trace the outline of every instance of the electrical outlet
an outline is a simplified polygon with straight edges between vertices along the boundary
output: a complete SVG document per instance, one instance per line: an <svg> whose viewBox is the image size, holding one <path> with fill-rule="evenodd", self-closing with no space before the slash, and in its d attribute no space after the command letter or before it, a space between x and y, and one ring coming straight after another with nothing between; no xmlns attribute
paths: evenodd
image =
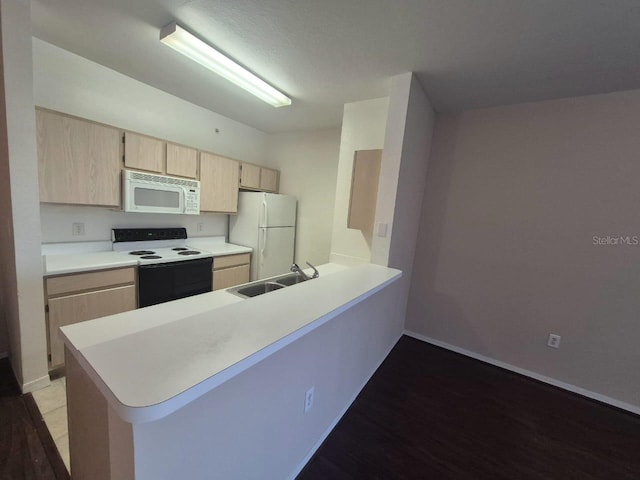
<svg viewBox="0 0 640 480"><path fill-rule="evenodd" d="M85 224L83 223L72 223L72 235L75 236L81 236L85 235Z"/></svg>
<svg viewBox="0 0 640 480"><path fill-rule="evenodd" d="M202 223L198 223L197 226L197 230L198 232L202 232L204 227L204 224Z"/></svg>
<svg viewBox="0 0 640 480"><path fill-rule="evenodd" d="M304 412L307 413L311 409L313 405L314 393L314 388L313 386L308 390L306 392L305 397Z"/></svg>
<svg viewBox="0 0 640 480"><path fill-rule="evenodd" d="M549 334L548 343L546 344L550 347L555 348L560 348L561 336L556 334Z"/></svg>

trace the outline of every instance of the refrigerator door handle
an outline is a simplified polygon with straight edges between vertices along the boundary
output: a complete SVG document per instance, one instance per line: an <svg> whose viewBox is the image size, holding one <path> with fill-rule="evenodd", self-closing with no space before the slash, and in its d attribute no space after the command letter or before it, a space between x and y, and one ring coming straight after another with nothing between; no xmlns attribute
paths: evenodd
<svg viewBox="0 0 640 480"><path fill-rule="evenodd" d="M267 230L268 229L264 228L262 230L263 236L262 249L261 247L260 254L260 261L261 265L264 265L264 253L266 248L267 236Z"/></svg>
<svg viewBox="0 0 640 480"><path fill-rule="evenodd" d="M263 225L264 227L268 227L269 226L268 221L268 207L267 203L266 198L265 198L262 203L263 211Z"/></svg>

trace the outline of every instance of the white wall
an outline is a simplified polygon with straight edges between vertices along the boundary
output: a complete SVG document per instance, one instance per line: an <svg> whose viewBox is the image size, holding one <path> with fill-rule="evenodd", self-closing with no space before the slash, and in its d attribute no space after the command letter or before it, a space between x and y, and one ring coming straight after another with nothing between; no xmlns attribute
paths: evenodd
<svg viewBox="0 0 640 480"><path fill-rule="evenodd" d="M86 59L33 37L33 52L34 96L36 105L181 143L242 160L264 164L266 157L266 134L260 131L212 112L154 88ZM110 229L115 226L139 226L143 227L186 226L190 235L226 235L227 215L204 214L198 217L182 216L127 214L100 208L43 205L41 210L43 241L48 242L105 240L110 238ZM85 236L71 236L72 222L85 222ZM197 228L198 223L204 224L201 232Z"/></svg>
<svg viewBox="0 0 640 480"><path fill-rule="evenodd" d="M400 282L402 303L395 315L404 320L418 232L418 228L427 173L435 115L430 102L418 80L409 72L391 78L388 98L345 104L340 150L331 256L333 260L344 262L367 261L400 269L405 273ZM387 224L387 235L381 238L375 231L370 233L346 228L348 212L354 152L357 150L383 148L376 208L375 225Z"/></svg>
<svg viewBox="0 0 640 480"><path fill-rule="evenodd" d="M395 320L394 313L397 309L399 295L396 282L358 304L234 378L167 417L153 422L134 425L135 476L138 480L176 478L257 479L293 479L335 423L344 412L402 334L403 323ZM308 413L303 412L305 393L311 386L315 387L313 407Z"/></svg>
<svg viewBox="0 0 640 480"><path fill-rule="evenodd" d="M180 227L186 227L188 237L209 236L224 236L227 232L227 215L215 214L187 215L155 214L130 213L98 207L85 207L42 204L41 208L41 226L43 243L111 240L111 228ZM78 222L85 224L85 236L73 236L72 231L72 224Z"/></svg>
<svg viewBox="0 0 640 480"><path fill-rule="evenodd" d="M33 37L34 98L36 105L157 137L173 141L241 160L260 163L264 160L266 133L222 116L121 74L113 70Z"/></svg>
<svg viewBox="0 0 640 480"><path fill-rule="evenodd" d="M331 261L346 262L369 262L371 258L371 235L354 229L348 229L347 224L354 154L356 150L377 149L383 149L389 104L389 98L383 98L345 104L341 134L339 160L338 166L331 247Z"/></svg>
<svg viewBox="0 0 640 480"><path fill-rule="evenodd" d="M438 118L429 169L407 318L407 328L422 335L519 368L602 395L640 410L640 323L637 318L640 311L640 246L633 243L635 234L640 236L640 134L640 90L470 111ZM563 336L560 350L546 347L549 332ZM619 237L630 237L631 244L620 243Z"/></svg>
<svg viewBox="0 0 640 480"><path fill-rule="evenodd" d="M292 195L298 199L298 219L296 235L295 262L303 266L307 260L314 265L328 263L330 252L340 139L340 129L330 129L308 132L274 134L268 135L267 146L267 164L281 171L280 180L280 193Z"/></svg>
<svg viewBox="0 0 640 480"><path fill-rule="evenodd" d="M13 214L12 207L9 156L7 132L6 105L4 87L4 67L1 61L0 66L2 74L0 78L0 206L0 246L0 306L0 353L4 358L10 351L10 340L7 322L11 322L14 343L19 349L19 316L17 302L17 284L15 264L15 254L13 234ZM2 44L2 27L0 23L0 47ZM0 48L0 60L2 55L2 48ZM0 8L4 8L1 3Z"/></svg>
<svg viewBox="0 0 640 480"><path fill-rule="evenodd" d="M385 147L383 152L376 208L375 224L384 223L388 225L387 235L383 237L375 235L372 242L372 262L402 269L408 281L412 268L423 194L426 182L427 167L435 118L431 104L417 78L410 72L391 78L389 107L385 137Z"/></svg>
<svg viewBox="0 0 640 480"><path fill-rule="evenodd" d="M27 392L48 384L49 380L47 368L42 269L40 253L40 228L34 105L32 85L32 77L30 4L28 0L0 0L0 35L2 43L2 86L0 112L0 160L2 176L2 197L0 265L2 273L1 284L2 295L0 306L3 310L9 333L11 363L22 390Z"/></svg>
<svg viewBox="0 0 640 480"><path fill-rule="evenodd" d="M417 78L411 72L391 78L385 145L383 153L376 209L376 224L385 223L389 225L386 237L374 236L371 262L400 269L404 274L400 282L402 305L395 314L404 321L409 292L423 199L427 176L427 168L431 147L431 142L435 121L435 115L430 102Z"/></svg>

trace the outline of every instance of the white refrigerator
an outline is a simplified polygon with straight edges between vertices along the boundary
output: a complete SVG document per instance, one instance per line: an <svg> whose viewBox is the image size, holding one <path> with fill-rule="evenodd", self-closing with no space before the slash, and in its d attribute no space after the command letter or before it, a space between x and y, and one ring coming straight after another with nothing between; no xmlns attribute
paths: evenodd
<svg viewBox="0 0 640 480"><path fill-rule="evenodd" d="M289 272L294 259L294 251L297 201L295 197L286 195L258 192L239 192L238 211L236 216L231 215L229 222L229 242L236 244L253 248L251 258L251 281L274 276Z"/></svg>

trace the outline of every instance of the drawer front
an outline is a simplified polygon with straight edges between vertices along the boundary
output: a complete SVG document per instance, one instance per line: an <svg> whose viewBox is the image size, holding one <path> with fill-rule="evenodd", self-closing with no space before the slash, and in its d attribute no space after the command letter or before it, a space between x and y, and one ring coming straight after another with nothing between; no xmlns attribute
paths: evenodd
<svg viewBox="0 0 640 480"><path fill-rule="evenodd" d="M49 336L51 359L51 366L61 365L64 361L64 347L58 329L63 326L136 309L136 289L134 285L125 286L49 299Z"/></svg>
<svg viewBox="0 0 640 480"><path fill-rule="evenodd" d="M135 283L135 268L132 267L118 269L97 271L86 273L72 274L63 276L48 278L46 282L47 293L48 297L69 293L103 288L117 285L130 284Z"/></svg>
<svg viewBox="0 0 640 480"><path fill-rule="evenodd" d="M214 257L213 269L217 270L221 268L226 268L250 263L250 253L243 254L231 255L220 257Z"/></svg>
<svg viewBox="0 0 640 480"><path fill-rule="evenodd" d="M248 264L214 271L213 276L213 290L223 289L249 282L250 280L250 265Z"/></svg>

